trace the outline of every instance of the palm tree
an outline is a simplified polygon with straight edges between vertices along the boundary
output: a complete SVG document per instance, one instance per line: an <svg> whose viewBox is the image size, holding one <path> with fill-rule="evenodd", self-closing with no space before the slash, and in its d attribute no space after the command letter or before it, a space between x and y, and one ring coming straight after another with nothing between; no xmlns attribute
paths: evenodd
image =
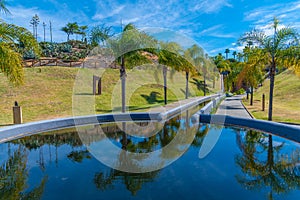
<svg viewBox="0 0 300 200"><path fill-rule="evenodd" d="M180 56L180 52L182 52L182 47L178 44L175 42L171 42L163 43L165 42L160 42L160 46L159 49L154 52L158 57L158 62L163 68L164 89L164 103L167 104L167 75L168 67L178 70L183 68L185 62L181 55Z"/></svg>
<svg viewBox="0 0 300 200"><path fill-rule="evenodd" d="M126 112L126 106L125 102L126 98L126 68L130 68L147 63L151 63L151 61L145 56L140 53L142 51L147 49L147 48L151 49L156 45L156 41L145 33L140 31L132 24L127 24L124 28L122 33L117 37L107 40L108 45L111 49L117 59L117 61L120 65L121 90L122 108L122 112Z"/></svg>
<svg viewBox="0 0 300 200"><path fill-rule="evenodd" d="M33 27L33 34L37 40L37 27L40 21L38 16L36 13L32 18L30 22L30 23Z"/></svg>
<svg viewBox="0 0 300 200"><path fill-rule="evenodd" d="M39 53L39 49L38 44L34 37L27 29L11 24L6 23L1 21L0 24L0 53L1 57L0 62L0 72L4 73L8 78L9 82L16 86L23 84L24 80L24 75L22 63L22 53L26 50L33 50L37 54ZM1 1L1 11L6 11L5 5L3 1ZM21 46L24 48L19 48Z"/></svg>
<svg viewBox="0 0 300 200"><path fill-rule="evenodd" d="M81 35L81 41L85 41L84 40L86 36L86 32L88 28L88 26L86 25L82 25L84 26L80 26L79 25L78 30L75 31L76 34Z"/></svg>
<svg viewBox="0 0 300 200"><path fill-rule="evenodd" d="M229 60L224 60L224 58L220 52L217 56L215 56L213 60L219 71L222 76L226 78L223 78L224 84L226 86L226 90L230 89L229 88L227 79L228 75L231 71L230 64Z"/></svg>
<svg viewBox="0 0 300 200"><path fill-rule="evenodd" d="M113 34L111 32L111 28L113 27L103 25L99 25L92 28L89 34L89 40L92 46L95 47L102 43L103 46L106 40L107 41Z"/></svg>
<svg viewBox="0 0 300 200"><path fill-rule="evenodd" d="M226 60L228 59L228 55L230 52L231 51L227 48L226 50L225 48Z"/></svg>
<svg viewBox="0 0 300 200"><path fill-rule="evenodd" d="M256 48L248 49L250 48L244 48L248 51L247 54L247 62L241 64L243 67L242 71L238 74L238 85L241 85L243 81L251 88L251 92L250 105L253 105L253 94L254 88L258 83L262 81L263 77L263 70L265 66L264 63L266 63L268 58L264 55L262 49Z"/></svg>
<svg viewBox="0 0 300 200"><path fill-rule="evenodd" d="M78 22L73 22L75 23L69 23L64 27L61 28L61 30L67 34L67 41L69 41L70 34L71 35L72 35L77 32L78 32L79 27L77 23Z"/></svg>
<svg viewBox="0 0 300 200"><path fill-rule="evenodd" d="M10 12L7 8L6 5L6 1L4 0L0 0L0 12L2 12L6 14L10 14Z"/></svg>
<svg viewBox="0 0 300 200"><path fill-rule="evenodd" d="M238 62L241 62L243 57L243 54L239 52L238 54L237 52L237 58Z"/></svg>
<svg viewBox="0 0 300 200"><path fill-rule="evenodd" d="M213 68L212 65L213 64L207 54L204 54L204 52L202 48L196 45L193 45L191 48L187 49L187 50L185 55L191 59L191 63L193 63L199 74L201 73L203 77L204 81L203 83L204 87L204 96L206 96L206 80L208 77L208 75Z"/></svg>
<svg viewBox="0 0 300 200"><path fill-rule="evenodd" d="M296 30L288 27L283 28L278 30L279 19L274 18L272 26L274 31L272 35L266 35L266 33L256 30L251 31L244 34L240 39L241 42L247 42L251 41L252 43L256 43L259 47L263 49L265 54L269 57L269 62L265 63L269 65L270 87L269 92L269 103L268 120L272 121L273 105L273 95L274 91L275 77L276 67L285 65L290 63L294 56L293 54L286 55L282 54L283 51L290 48L292 46L298 44L297 34Z"/></svg>
<svg viewBox="0 0 300 200"><path fill-rule="evenodd" d="M237 52L235 50L232 54L234 58L235 60L236 58Z"/></svg>

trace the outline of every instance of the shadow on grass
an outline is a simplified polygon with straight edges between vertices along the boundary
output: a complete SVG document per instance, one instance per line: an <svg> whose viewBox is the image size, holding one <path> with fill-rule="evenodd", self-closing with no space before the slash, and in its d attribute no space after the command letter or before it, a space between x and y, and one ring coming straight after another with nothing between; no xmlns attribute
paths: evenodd
<svg viewBox="0 0 300 200"><path fill-rule="evenodd" d="M11 126L16 124L0 124L0 127Z"/></svg>
<svg viewBox="0 0 300 200"><path fill-rule="evenodd" d="M208 88L207 89L207 85L208 84L204 85L204 81L193 78L193 81L190 82L197 86L197 89L203 91L204 92L205 91L207 95L209 92L210 92Z"/></svg>
<svg viewBox="0 0 300 200"><path fill-rule="evenodd" d="M126 110L129 111L135 111L148 109L157 107L162 106L164 106L164 102L163 100L159 100L156 102L157 104L152 103L152 104L149 103L148 105L144 105L130 106L126 106ZM112 108L114 109L112 112L112 109L96 109L96 112L101 112L102 114L106 113L117 112L121 112L121 106L120 106ZM168 100L168 104L175 103L173 102L178 102L178 100Z"/></svg>
<svg viewBox="0 0 300 200"><path fill-rule="evenodd" d="M162 103L165 101L163 100L159 100L156 98L160 97L160 93L158 92L153 91L149 94L151 95L147 95L141 94L141 96L149 103L147 104Z"/></svg>
<svg viewBox="0 0 300 200"><path fill-rule="evenodd" d="M90 96L95 94L92 93L75 93L75 95L87 95Z"/></svg>

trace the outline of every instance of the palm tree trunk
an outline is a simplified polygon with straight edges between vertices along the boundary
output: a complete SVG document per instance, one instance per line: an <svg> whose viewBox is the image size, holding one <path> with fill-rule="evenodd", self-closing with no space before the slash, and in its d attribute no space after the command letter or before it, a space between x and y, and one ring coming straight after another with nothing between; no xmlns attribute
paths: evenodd
<svg viewBox="0 0 300 200"><path fill-rule="evenodd" d="M163 71L164 85L164 102L166 106L167 103L167 67L163 66Z"/></svg>
<svg viewBox="0 0 300 200"><path fill-rule="evenodd" d="M276 68L274 56L273 55L272 62L270 70L270 84L269 99L269 103L268 120L271 121L272 121L272 117L273 105L273 94L274 90L275 74L275 70Z"/></svg>
<svg viewBox="0 0 300 200"><path fill-rule="evenodd" d="M185 98L188 99L189 93L189 88L188 84L189 80L189 73L190 72L186 71L186 91Z"/></svg>
<svg viewBox="0 0 300 200"><path fill-rule="evenodd" d="M251 86L251 90L250 103L251 107L253 104L253 86Z"/></svg>
<svg viewBox="0 0 300 200"><path fill-rule="evenodd" d="M124 113L126 110L126 105L125 101L126 95L125 91L126 89L126 77L125 62L124 56L122 56L121 59L121 67L120 71L121 85L121 91L122 95L121 93L122 103L122 112Z"/></svg>
<svg viewBox="0 0 300 200"><path fill-rule="evenodd" d="M204 76L204 96L206 96L206 76Z"/></svg>

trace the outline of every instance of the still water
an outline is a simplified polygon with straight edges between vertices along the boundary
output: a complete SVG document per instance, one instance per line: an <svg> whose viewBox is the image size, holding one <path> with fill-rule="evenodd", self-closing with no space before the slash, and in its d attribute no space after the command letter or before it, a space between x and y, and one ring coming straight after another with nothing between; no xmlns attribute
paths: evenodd
<svg viewBox="0 0 300 200"><path fill-rule="evenodd" d="M73 128L44 133L0 144L0 199L6 200L11 199L150 199L272 199L299 199L300 173L300 148L299 144L277 137L253 131L238 128L214 126L207 124L193 124L188 113L179 117L175 117L164 124L143 122L139 123L105 124L80 127L80 131ZM143 173L125 172L111 168L99 161L94 147L104 144L105 140L126 152L139 153L155 152L171 143L179 135L179 142L172 146L175 153L164 154L159 151L160 162L166 165L156 170ZM220 136L215 145L205 157L200 157L199 153L205 144L205 139L219 131ZM109 150L101 149L102 153L110 155ZM128 159L124 159L118 163L128 163ZM136 130L136 125L144 128ZM126 135L121 127L126 128ZM87 136L82 137L83 133Z"/></svg>

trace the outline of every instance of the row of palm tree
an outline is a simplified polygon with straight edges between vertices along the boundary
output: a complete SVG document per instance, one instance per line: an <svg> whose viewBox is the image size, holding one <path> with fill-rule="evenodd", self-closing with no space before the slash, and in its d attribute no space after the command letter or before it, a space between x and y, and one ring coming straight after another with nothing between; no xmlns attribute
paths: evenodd
<svg viewBox="0 0 300 200"><path fill-rule="evenodd" d="M279 29L279 20L275 17L272 22L273 34L270 35L260 30L254 30L244 33L238 41L241 44L246 45L242 53L233 53L234 59L228 59L229 49L225 50L226 57L225 58L220 54L214 57L214 61L220 71L225 77L225 86L227 91L235 91L244 84L247 88L250 87L250 95L251 93L250 106L253 102L253 90L258 84L262 83L264 78L268 77L270 78L269 99L268 120L272 120L273 110L273 104L274 88L276 71L280 68L288 68L296 71L300 68L299 51L300 47L298 34L296 30L290 27L286 27Z"/></svg>
<svg viewBox="0 0 300 200"><path fill-rule="evenodd" d="M114 57L117 58L117 61L120 66L120 73L122 93L122 112L126 111L125 99L126 89L126 69L141 65L150 63L158 65L162 69L164 82L164 103L167 104L167 72L170 70L183 71L186 75L186 86L185 97L188 98L189 94L188 84L190 75L198 73L204 75L204 83L214 65L206 53L206 56L203 49L196 45L194 45L186 50L184 50L181 46L174 42L160 42L143 32L138 30L133 24L128 24L124 28L122 33L116 37L110 38L107 42L107 47L111 49L114 53ZM142 52L146 52L149 54L157 57L157 59L153 61L145 54Z"/></svg>
<svg viewBox="0 0 300 200"><path fill-rule="evenodd" d="M88 28L88 26L84 25L83 26L79 26L77 22L73 22L75 23L67 23L66 26L62 27L61 30L67 34L67 41L69 41L70 37L70 35L76 34L77 35L81 35L82 39L82 41L84 40L86 36L86 32Z"/></svg>

